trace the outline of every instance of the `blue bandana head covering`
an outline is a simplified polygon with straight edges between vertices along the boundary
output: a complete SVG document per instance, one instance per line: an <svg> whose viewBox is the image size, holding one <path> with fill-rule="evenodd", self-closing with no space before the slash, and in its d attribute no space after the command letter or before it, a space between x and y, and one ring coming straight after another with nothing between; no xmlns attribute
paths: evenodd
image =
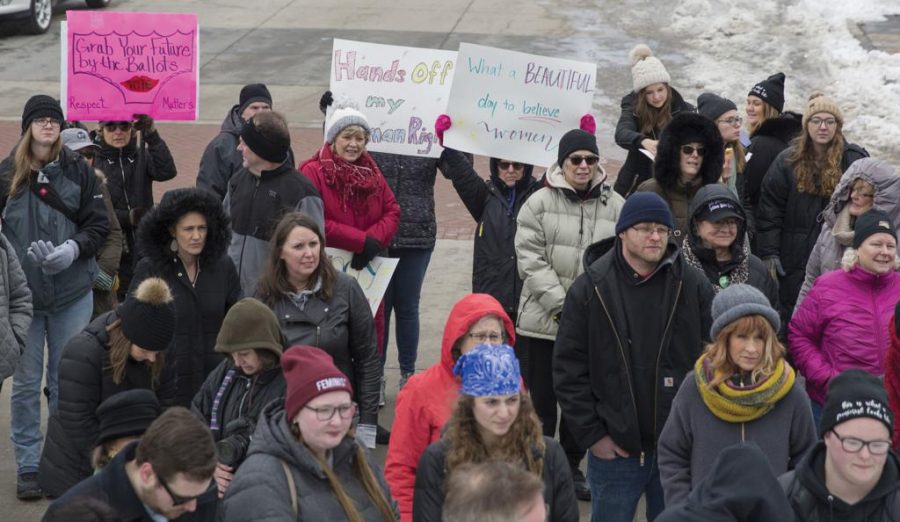
<svg viewBox="0 0 900 522"><path fill-rule="evenodd" d="M513 395L519 392L521 378L519 362L516 357L513 348L507 345L496 345L482 344L460 357L454 367L454 375L461 377L462 383L460 394L476 397Z"/></svg>

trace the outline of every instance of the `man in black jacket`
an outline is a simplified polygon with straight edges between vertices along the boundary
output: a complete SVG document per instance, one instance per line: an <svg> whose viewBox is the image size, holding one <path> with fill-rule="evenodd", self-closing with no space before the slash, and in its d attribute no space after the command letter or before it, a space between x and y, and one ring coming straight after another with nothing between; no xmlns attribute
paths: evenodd
<svg viewBox="0 0 900 522"><path fill-rule="evenodd" d="M656 444L679 385L700 354L711 326L710 311L714 291L703 273L685 263L676 245L667 240L674 223L667 203L655 193L642 192L631 195L623 207L616 225L616 236L590 246L584 254L585 272L575 280L567 295L559 321L559 329L553 355L554 386L561 409L579 446L589 449L588 476L592 492L592 521L632 521L640 495L647 493L647 520L651 520L662 511L664 501L655 454Z"/></svg>

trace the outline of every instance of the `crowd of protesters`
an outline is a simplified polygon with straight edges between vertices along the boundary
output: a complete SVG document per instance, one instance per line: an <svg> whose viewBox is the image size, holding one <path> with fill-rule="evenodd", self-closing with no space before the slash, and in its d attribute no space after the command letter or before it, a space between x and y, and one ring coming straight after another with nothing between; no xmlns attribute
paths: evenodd
<svg viewBox="0 0 900 522"><path fill-rule="evenodd" d="M580 501L589 502L593 522L631 522L643 496L648 520L900 520L900 428L893 418L900 409L900 260L897 256L900 186L896 169L847 140L840 104L819 91L810 94L796 113L785 109L785 74L777 72L749 88L744 108L713 92L700 93L695 105L672 87L669 72L645 44L631 51L631 89L622 100L614 141L629 152L614 184L601 164L594 118L588 114L559 140L556 161L545 170L498 154L479 175L470 154L447 147L434 159L368 152L372 131L365 111L322 95L324 144L308 159L295 161L287 122L264 84L246 85L202 157L194 187L168 190L156 204L152 184L176 177L175 160L151 117L139 113L127 121L101 121L95 131L65 120L57 99L35 94L24 103L21 137L0 168L0 381L12 376L11 425L19 500L53 498L44 520L337 520L368 521L579 520ZM475 224L471 291L446 312L439 362L417 374L420 296L435 243L434 186L437 170L449 179ZM400 259L383 301L374 311L358 281L334 266L325 245L349 251L348 267L364 271L378 255ZM384 371L392 314L401 376L392 426L378 424L386 393ZM453 124L453 113L434 122L439 141ZM370 453L378 444L388 446L384 466ZM49 409L46 436L40 431L43 395Z"/></svg>

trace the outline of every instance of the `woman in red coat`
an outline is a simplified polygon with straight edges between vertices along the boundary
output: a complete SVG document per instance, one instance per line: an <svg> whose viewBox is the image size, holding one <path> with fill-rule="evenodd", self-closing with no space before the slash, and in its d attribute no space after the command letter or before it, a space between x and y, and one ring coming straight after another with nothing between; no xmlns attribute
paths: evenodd
<svg viewBox="0 0 900 522"><path fill-rule="evenodd" d="M341 107L335 109L325 125L325 143L318 152L301 164L299 170L310 179L322 195L325 217L325 235L328 246L353 252L351 267L358 270L364 269L373 258L388 246L399 225L400 209L391 190L378 167L366 149L371 133L367 119L361 112L349 107ZM383 306L379 306L375 319L379 348L383 345Z"/></svg>

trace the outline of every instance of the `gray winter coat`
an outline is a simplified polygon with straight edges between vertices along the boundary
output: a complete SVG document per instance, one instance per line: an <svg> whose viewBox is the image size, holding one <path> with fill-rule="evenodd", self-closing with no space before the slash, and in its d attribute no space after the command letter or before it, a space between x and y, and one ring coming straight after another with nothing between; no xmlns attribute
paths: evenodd
<svg viewBox="0 0 900 522"><path fill-rule="evenodd" d="M32 299L25 275L11 244L4 236L0 233L0 382L14 374L19 358L25 347L25 343L32 318Z"/></svg>
<svg viewBox="0 0 900 522"><path fill-rule="evenodd" d="M821 215L822 228L806 266L806 275L795 306L795 311L819 275L840 268L842 255L847 247L834 235L839 215L849 202L851 189L855 180L860 178L875 187L874 207L890 216L896 230L900 233L900 177L892 166L884 161L871 158L862 158L853 163L843 174L831 198L830 202Z"/></svg>
<svg viewBox="0 0 900 522"><path fill-rule="evenodd" d="M333 491L323 470L313 455L291 432L283 410L276 402L267 406L260 417L246 459L238 470L224 497L223 518L226 522L238 521L281 522L293 520L314 521L333 521L346 520L346 516ZM357 453L357 442L346 437L332 452L332 470L358 509L363 520L384 522L376 506L366 493L353 470ZM369 466L386 497L394 508L395 516L399 518L396 503L392 500L380 465L366 452ZM295 483L299 516L293 512L288 483L282 463L287 463Z"/></svg>
<svg viewBox="0 0 900 522"><path fill-rule="evenodd" d="M667 506L686 500L691 490L695 489L712 470L717 456L727 447L740 442L751 441L758 445L767 456L773 472L776 476L796 467L805 452L814 446L817 438L809 401L802 385L795 382L791 390L765 415L749 423L730 423L717 418L705 404L700 394L692 371L685 378L673 402L671 410L658 441L658 463Z"/></svg>

